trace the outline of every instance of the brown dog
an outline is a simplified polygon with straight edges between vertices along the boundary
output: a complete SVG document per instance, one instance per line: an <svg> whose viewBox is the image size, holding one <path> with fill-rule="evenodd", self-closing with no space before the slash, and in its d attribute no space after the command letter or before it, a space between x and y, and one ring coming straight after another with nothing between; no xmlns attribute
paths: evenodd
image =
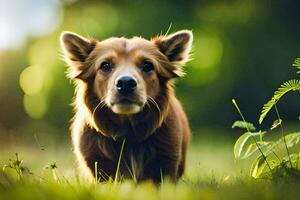
<svg viewBox="0 0 300 200"><path fill-rule="evenodd" d="M118 164L119 162L119 178L131 178L138 182L149 179L159 183L162 175L170 178L175 181L182 176L185 166L186 151L190 136L190 128L184 111L173 91L172 80L183 75L181 68L188 60L193 38L191 31L183 30L167 36L159 36L149 40L138 37L128 38L111 38L101 41L87 39L70 32L64 32L61 36L61 43L66 61L69 66L68 77L74 81L76 86L75 93L75 114L71 130L73 143L76 155L81 165L88 171L90 175L104 181L110 177L115 178ZM124 149L120 151L124 141Z"/></svg>

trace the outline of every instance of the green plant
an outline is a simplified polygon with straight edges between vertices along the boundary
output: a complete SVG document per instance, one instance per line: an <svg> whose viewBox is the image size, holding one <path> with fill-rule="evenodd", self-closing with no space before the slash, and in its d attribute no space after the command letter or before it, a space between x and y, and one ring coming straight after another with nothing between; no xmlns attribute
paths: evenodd
<svg viewBox="0 0 300 200"><path fill-rule="evenodd" d="M56 162L54 160L53 162L49 162L44 168L46 170L51 170L53 178L55 181L59 181L58 175L57 173L57 169L58 167Z"/></svg>
<svg viewBox="0 0 300 200"><path fill-rule="evenodd" d="M250 175L255 178L270 177L274 179L274 180L291 179L291 177L300 181L300 165L299 167L300 149L299 145L300 139L300 132L284 133L283 125L283 121L280 116L277 106L277 102L286 94L291 91L296 91L300 92L300 80L293 79L283 83L275 92L272 98L263 106L261 114L259 118L260 125L272 108L275 108L277 118L272 125L271 130L280 127L281 131L281 135L279 139L266 139L265 136L267 132L265 131L256 131L256 127L251 123L246 121L240 109L235 100L232 100L233 103L240 115L243 121L235 121L231 128L239 127L238 128L246 129L246 132L237 139L234 146L234 156L236 160L241 159L248 159L253 158L250 170ZM300 69L300 58L297 58L293 65L299 69ZM300 71L296 72L300 74Z"/></svg>
<svg viewBox="0 0 300 200"><path fill-rule="evenodd" d="M3 171L5 171L7 169L11 169L15 172L16 172L19 179L20 180L22 179L24 174L32 174L29 169L29 168L23 165L23 160L19 158L19 157L18 153L15 153L15 159L9 159L9 162L3 166Z"/></svg>

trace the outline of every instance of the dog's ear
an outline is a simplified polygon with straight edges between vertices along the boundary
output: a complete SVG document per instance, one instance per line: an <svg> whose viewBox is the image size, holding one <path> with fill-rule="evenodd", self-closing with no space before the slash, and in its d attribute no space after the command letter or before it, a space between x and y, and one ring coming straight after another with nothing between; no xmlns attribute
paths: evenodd
<svg viewBox="0 0 300 200"><path fill-rule="evenodd" d="M176 69L173 69L172 73L174 77L179 77L184 75L184 74L181 69L181 68L190 58L190 54L192 46L193 36L192 32L188 30L184 30L173 33L167 36L159 36L153 39L154 42L161 52L162 53L167 57L168 61L172 63L172 66Z"/></svg>
<svg viewBox="0 0 300 200"><path fill-rule="evenodd" d="M61 36L60 37L60 41L66 63L69 65L68 77L72 79L76 78L80 79L84 79L84 75L83 74L85 70L87 70L88 65L86 67L85 61L93 49L94 49L96 42L92 40L87 39L74 33L70 32L62 32Z"/></svg>

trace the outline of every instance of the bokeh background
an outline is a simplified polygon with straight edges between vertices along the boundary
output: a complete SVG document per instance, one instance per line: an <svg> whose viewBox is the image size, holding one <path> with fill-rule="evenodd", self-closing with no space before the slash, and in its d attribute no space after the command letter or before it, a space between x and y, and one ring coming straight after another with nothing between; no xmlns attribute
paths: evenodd
<svg viewBox="0 0 300 200"><path fill-rule="evenodd" d="M169 0L104 1L96 0L0 0L0 149L15 149L23 144L61 150L65 144L70 148L69 129L69 122L72 117L71 105L73 93L72 84L65 77L66 67L60 56L59 36L62 30L73 31L84 36L93 37L100 40L113 36L124 36L129 37L137 35L149 38L161 33L172 32L183 29L191 29L194 34L193 60L185 68L187 75L176 83L177 96L183 104L190 120L194 138L193 143L197 147L197 141L213 145L201 154L215 150L214 146L231 145L241 132L231 129L231 123L240 118L231 102L232 97L237 100L247 120L257 125L262 105L271 97L274 91L283 81L297 76L291 65L294 59L300 55L300 1L242 0L238 1L206 0L197 1ZM283 120L292 126L299 124L300 103L298 94L291 94L284 98L278 105ZM269 128L275 119L275 115L271 113L261 128ZM71 153L68 148L64 152Z"/></svg>

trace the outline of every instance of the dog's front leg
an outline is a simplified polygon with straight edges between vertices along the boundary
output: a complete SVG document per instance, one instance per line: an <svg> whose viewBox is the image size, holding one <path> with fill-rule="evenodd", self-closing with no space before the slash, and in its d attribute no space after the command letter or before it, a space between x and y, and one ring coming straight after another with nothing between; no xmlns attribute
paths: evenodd
<svg viewBox="0 0 300 200"><path fill-rule="evenodd" d="M105 158L100 157L96 157L92 155L89 156L85 158L86 160L87 166L89 169L94 178L95 178L99 179L97 181L103 182L107 181L111 178L112 179L114 179L116 172L116 164L113 162Z"/></svg>
<svg viewBox="0 0 300 200"><path fill-rule="evenodd" d="M80 155L76 156L83 162L79 162L90 172L89 174L96 178L97 176L98 181L107 181L110 177L114 178L116 170L117 163L115 161L114 152L113 148L108 139L98 133L93 130L86 128L84 133L81 135L79 145L75 145L75 152Z"/></svg>

